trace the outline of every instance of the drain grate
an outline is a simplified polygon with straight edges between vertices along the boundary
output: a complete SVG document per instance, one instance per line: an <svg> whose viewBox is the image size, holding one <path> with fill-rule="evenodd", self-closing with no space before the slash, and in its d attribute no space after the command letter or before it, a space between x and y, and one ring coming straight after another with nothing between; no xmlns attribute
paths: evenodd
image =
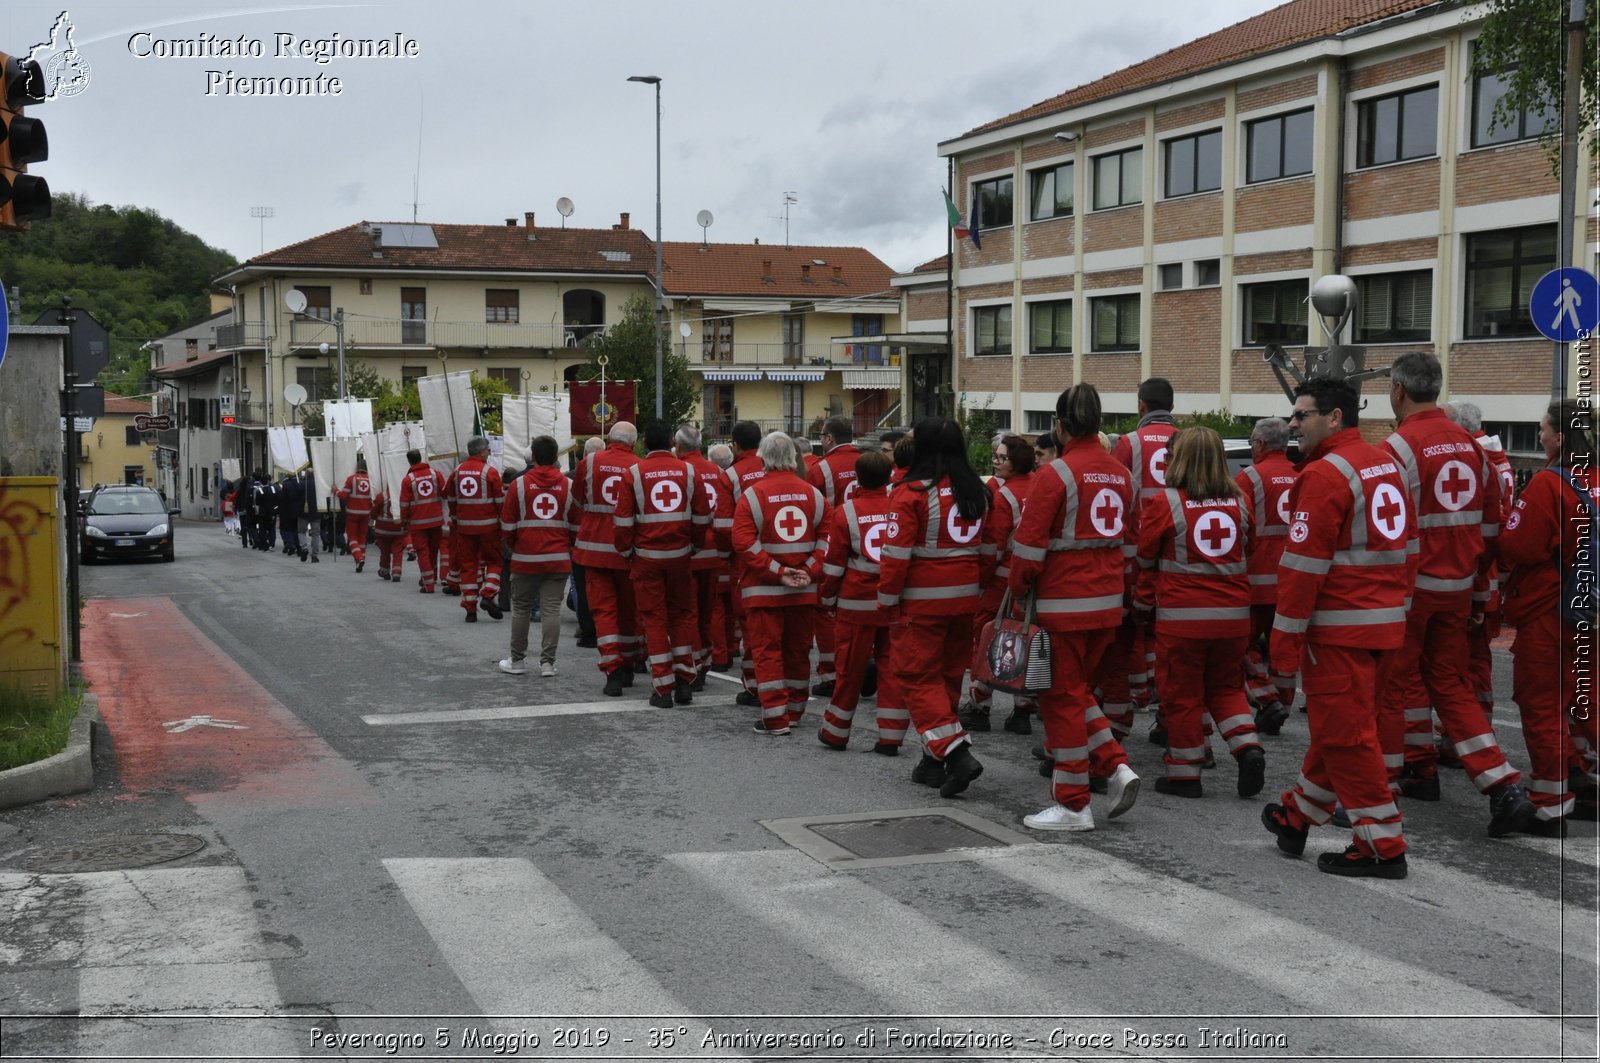
<svg viewBox="0 0 1600 1063"><path fill-rule="evenodd" d="M17 861L17 866L25 870L38 873L76 873L121 870L148 866L180 859L199 851L207 844L202 838L183 834L137 834L93 839L75 844L45 847L33 850Z"/></svg>
<svg viewBox="0 0 1600 1063"><path fill-rule="evenodd" d="M809 829L860 858L875 859L930 855L963 848L982 847L1002 847L1005 843L943 815L924 815L839 823L813 823Z"/></svg>
<svg viewBox="0 0 1600 1063"><path fill-rule="evenodd" d="M1032 839L968 813L936 807L762 821L763 825L788 844L833 869L840 870L974 859L983 853L1032 843Z"/></svg>

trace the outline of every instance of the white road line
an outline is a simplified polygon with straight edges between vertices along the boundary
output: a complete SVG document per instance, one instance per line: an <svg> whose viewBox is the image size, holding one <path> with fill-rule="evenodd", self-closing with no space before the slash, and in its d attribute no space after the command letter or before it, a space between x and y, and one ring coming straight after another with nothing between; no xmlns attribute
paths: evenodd
<svg viewBox="0 0 1600 1063"><path fill-rule="evenodd" d="M645 701L630 699L616 699L600 702L532 705L363 715L361 719L370 726L392 726L418 724L454 723L580 715L657 711ZM692 711L701 706L701 698L684 709ZM715 702L718 707L726 706L726 701Z"/></svg>
<svg viewBox="0 0 1600 1063"><path fill-rule="evenodd" d="M1313 1013L1391 1015L1411 1002L1426 1001L1425 1012L1524 1018L1538 1014L1413 964L1362 948L1323 932L1220 893L1146 871L1129 862L1081 845L1019 848L977 855L996 873L1181 951L1193 950L1199 958L1269 987ZM1473 1043L1456 1045L1440 1039L1447 1027L1439 1023L1396 1023L1383 1034L1428 1055L1493 1054L1508 1057L1559 1053L1559 1022L1471 1024ZM1304 904L1317 905L1316 891L1308 888L1301 896ZM1307 876L1321 876L1308 866Z"/></svg>
<svg viewBox="0 0 1600 1063"><path fill-rule="evenodd" d="M708 678L714 678L743 687L743 682L742 678L736 675L722 673L712 670L708 670L706 674Z"/></svg>
<svg viewBox="0 0 1600 1063"><path fill-rule="evenodd" d="M524 858L461 858L457 859L384 859L384 864L459 980L486 1015L532 1015L655 1014L675 1016L691 1014L647 969L605 933L567 895Z"/></svg>

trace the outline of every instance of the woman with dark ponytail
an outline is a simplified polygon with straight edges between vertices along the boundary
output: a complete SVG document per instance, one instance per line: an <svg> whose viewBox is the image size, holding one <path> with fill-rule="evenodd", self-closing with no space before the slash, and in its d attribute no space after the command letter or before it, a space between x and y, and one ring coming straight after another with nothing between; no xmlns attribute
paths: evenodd
<svg viewBox="0 0 1600 1063"><path fill-rule="evenodd" d="M982 773L982 764L972 755L968 736L957 715L961 681L971 656L972 620L985 576L980 552L990 495L968 461L964 436L958 423L941 418L926 418L913 429L914 456L905 478L892 492L889 520L881 549L879 603L891 618L891 668L901 684L901 695L927 751L912 773L913 781L938 788L945 798L961 793Z"/></svg>

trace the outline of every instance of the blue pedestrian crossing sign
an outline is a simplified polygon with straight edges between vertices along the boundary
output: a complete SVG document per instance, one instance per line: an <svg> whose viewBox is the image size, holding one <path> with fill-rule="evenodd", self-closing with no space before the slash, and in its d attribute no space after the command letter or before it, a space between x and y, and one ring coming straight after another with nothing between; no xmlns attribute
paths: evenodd
<svg viewBox="0 0 1600 1063"><path fill-rule="evenodd" d="M1541 277L1530 294L1529 309L1533 322L1540 333L1551 340L1568 343L1593 336L1600 321L1600 283L1593 274L1581 268L1566 267L1552 270Z"/></svg>

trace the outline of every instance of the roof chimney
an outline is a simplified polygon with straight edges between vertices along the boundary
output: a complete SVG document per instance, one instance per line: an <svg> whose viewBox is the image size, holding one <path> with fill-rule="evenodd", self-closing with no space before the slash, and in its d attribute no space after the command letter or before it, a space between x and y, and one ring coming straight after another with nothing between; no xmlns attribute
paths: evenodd
<svg viewBox="0 0 1600 1063"><path fill-rule="evenodd" d="M505 225L508 227L516 227L517 223L516 219L514 217L505 219Z"/></svg>
<svg viewBox="0 0 1600 1063"><path fill-rule="evenodd" d="M772 272L772 260L768 259L762 259L762 276L771 276Z"/></svg>
<svg viewBox="0 0 1600 1063"><path fill-rule="evenodd" d="M630 228L630 216L629 212L620 212L620 223L614 228L625 230Z"/></svg>
<svg viewBox="0 0 1600 1063"><path fill-rule="evenodd" d="M834 265L832 268L834 278L838 278L842 276L842 266Z"/></svg>
<svg viewBox="0 0 1600 1063"><path fill-rule="evenodd" d="M525 229L527 233L527 238L531 241L536 239L535 226L535 212L527 210L524 214Z"/></svg>
<svg viewBox="0 0 1600 1063"><path fill-rule="evenodd" d="M383 258L382 247L382 228L377 226L372 226L370 230L371 254L373 258Z"/></svg>
<svg viewBox="0 0 1600 1063"><path fill-rule="evenodd" d="M801 265L802 273L802 283L808 284L812 283L810 275L811 271L811 265L808 263Z"/></svg>

